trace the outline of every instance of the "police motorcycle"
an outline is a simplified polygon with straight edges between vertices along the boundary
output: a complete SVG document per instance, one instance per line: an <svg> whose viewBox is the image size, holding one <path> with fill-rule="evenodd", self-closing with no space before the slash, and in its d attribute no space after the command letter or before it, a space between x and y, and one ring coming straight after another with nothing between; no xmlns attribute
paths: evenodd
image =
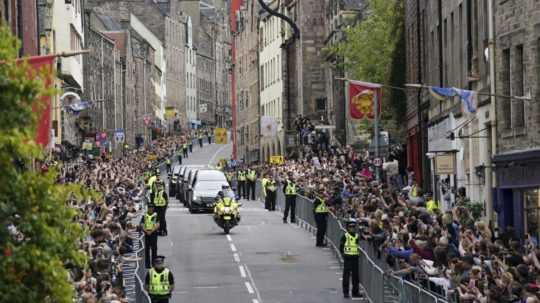
<svg viewBox="0 0 540 303"><path fill-rule="evenodd" d="M224 186L222 191L219 192L215 202L214 211L214 220L218 226L222 228L225 234L229 234L230 230L240 222L240 218L239 209L243 204L235 202L235 197L234 192L228 189L228 187Z"/></svg>

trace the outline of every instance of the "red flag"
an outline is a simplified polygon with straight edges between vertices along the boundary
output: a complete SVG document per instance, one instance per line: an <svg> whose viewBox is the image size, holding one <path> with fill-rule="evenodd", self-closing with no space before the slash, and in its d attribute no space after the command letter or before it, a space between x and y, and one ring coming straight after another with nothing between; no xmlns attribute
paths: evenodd
<svg viewBox="0 0 540 303"><path fill-rule="evenodd" d="M378 105L378 114L381 110L382 91L381 87L383 86L379 84L357 81L349 81L349 101L350 115L352 119L364 119L362 118L372 119L375 117L374 104L374 96L377 95Z"/></svg>
<svg viewBox="0 0 540 303"><path fill-rule="evenodd" d="M36 137L35 139L37 143L43 146L47 146L50 140L51 116L51 101L50 96L43 96L38 102L40 103L33 106L33 111L37 114ZM45 56L38 56L30 57L18 60L19 63L23 60L27 60L32 69L36 71L43 69L47 69L47 77L44 84L46 88L50 88L52 84L53 66L54 60L56 56L54 55L49 55Z"/></svg>

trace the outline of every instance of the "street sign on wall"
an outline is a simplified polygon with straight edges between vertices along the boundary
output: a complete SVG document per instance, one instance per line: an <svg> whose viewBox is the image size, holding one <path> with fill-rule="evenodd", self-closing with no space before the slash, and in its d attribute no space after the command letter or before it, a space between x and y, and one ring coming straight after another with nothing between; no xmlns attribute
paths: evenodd
<svg viewBox="0 0 540 303"><path fill-rule="evenodd" d="M456 173L455 160L455 154L440 154L442 155L437 155L435 158L435 174L438 175L453 175Z"/></svg>

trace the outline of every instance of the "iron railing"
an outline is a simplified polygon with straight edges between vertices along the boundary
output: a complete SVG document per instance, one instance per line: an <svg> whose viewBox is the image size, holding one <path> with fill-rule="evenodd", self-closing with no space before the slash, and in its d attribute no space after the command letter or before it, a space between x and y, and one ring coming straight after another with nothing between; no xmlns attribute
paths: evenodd
<svg viewBox="0 0 540 303"><path fill-rule="evenodd" d="M369 301L373 303L447 303L454 302L454 300L448 300L440 294L436 294L431 290L392 274L389 274L389 267L384 261L379 258L376 250L367 242L363 241L360 250L359 270L360 274L360 282ZM296 202L296 211L297 223L309 232L315 233L316 227L313 211L313 202L304 196L298 195ZM331 246L340 262L343 262L339 248L339 244L345 230L340 218L336 217L334 214L330 214L327 224L327 230L326 237L327 243ZM285 205L285 197L280 187L277 192L276 204L278 209L282 211ZM262 198L260 186L258 182L257 187L258 196ZM428 282L426 286L432 285Z"/></svg>

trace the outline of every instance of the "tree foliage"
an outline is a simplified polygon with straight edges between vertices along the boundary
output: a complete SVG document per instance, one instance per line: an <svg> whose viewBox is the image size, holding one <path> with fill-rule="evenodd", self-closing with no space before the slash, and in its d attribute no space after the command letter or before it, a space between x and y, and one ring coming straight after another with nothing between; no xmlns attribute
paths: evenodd
<svg viewBox="0 0 540 303"><path fill-rule="evenodd" d="M69 205L68 201L82 199L80 188L74 185L56 185L57 173L52 169L46 173L33 169L33 163L42 159L42 150L34 141L36 117L31 109L43 95L54 93L44 86L44 78L52 76L42 72L32 72L27 63L16 63L19 44L6 27L0 26L0 168L0 297L2 302L73 302L73 286L66 265L84 266L84 254L79 251L79 244L83 234L81 226L76 221L77 212Z"/></svg>
<svg viewBox="0 0 540 303"><path fill-rule="evenodd" d="M368 4L365 18L352 27L346 29L346 40L333 46L330 51L344 59L343 67L348 73L348 78L377 83L381 83L393 86L401 86L405 80L405 48L403 28L404 12L403 1L393 0L368 0ZM389 89L385 89L383 94L382 107L383 105L382 120L383 127L393 133L399 132L405 113L406 98L403 92L395 92Z"/></svg>

